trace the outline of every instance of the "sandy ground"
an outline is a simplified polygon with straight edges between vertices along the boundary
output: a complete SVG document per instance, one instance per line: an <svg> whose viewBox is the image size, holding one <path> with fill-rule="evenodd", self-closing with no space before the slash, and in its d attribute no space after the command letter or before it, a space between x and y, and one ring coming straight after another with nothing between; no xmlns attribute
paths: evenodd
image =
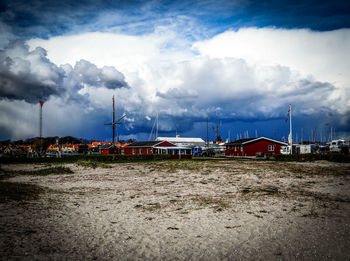
<svg viewBox="0 0 350 261"><path fill-rule="evenodd" d="M37 199L25 200L6 200L0 203L0 259L5 260L350 260L350 164L342 164L325 162L305 163L288 163L261 161L230 160L226 161L176 161L124 164L114 164L109 168L102 167L92 168L72 164L66 165L75 173L40 176L22 175L1 181L35 184L46 189ZM32 170L48 167L44 165L1 165L4 170Z"/></svg>

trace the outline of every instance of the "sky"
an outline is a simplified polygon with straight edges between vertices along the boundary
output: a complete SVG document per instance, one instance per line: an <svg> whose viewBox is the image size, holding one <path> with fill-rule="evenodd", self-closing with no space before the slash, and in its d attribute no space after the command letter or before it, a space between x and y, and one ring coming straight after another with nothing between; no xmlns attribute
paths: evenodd
<svg viewBox="0 0 350 261"><path fill-rule="evenodd" d="M209 140L214 140L213 126L218 123L222 139L234 140L239 138L263 136L280 140L289 135L289 124L285 121L290 103L292 107L293 141L317 139L324 141L330 138L350 137L350 1L318 1L314 0L294 1L205 0L201 1L104 1L2 0L0 4L0 140L16 140L39 136L39 100L45 101L43 108L43 136L73 136L81 138L99 140L112 140L112 127L103 125L112 121L112 97L115 96L117 118L126 115L118 129L120 139L148 140L157 112L159 116L159 136L201 137L206 141L208 116Z"/></svg>

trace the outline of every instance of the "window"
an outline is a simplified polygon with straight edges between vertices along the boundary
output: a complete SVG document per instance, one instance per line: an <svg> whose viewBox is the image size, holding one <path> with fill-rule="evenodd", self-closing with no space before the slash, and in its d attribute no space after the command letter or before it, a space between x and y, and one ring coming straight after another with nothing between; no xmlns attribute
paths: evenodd
<svg viewBox="0 0 350 261"><path fill-rule="evenodd" d="M275 145L268 145L268 151L274 151L275 149Z"/></svg>
<svg viewBox="0 0 350 261"><path fill-rule="evenodd" d="M234 150L236 153L237 149L237 146L234 146Z"/></svg>
<svg viewBox="0 0 350 261"><path fill-rule="evenodd" d="M135 152L135 148L132 149L132 153L134 156Z"/></svg>
<svg viewBox="0 0 350 261"><path fill-rule="evenodd" d="M241 152L243 152L243 146L241 146Z"/></svg>
<svg viewBox="0 0 350 261"><path fill-rule="evenodd" d="M141 156L142 152L142 148L139 149L139 153Z"/></svg>

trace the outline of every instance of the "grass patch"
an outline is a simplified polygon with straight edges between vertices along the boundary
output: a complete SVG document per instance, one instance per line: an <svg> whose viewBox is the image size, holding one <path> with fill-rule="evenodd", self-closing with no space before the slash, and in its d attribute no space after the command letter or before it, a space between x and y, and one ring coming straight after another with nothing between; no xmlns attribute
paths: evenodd
<svg viewBox="0 0 350 261"><path fill-rule="evenodd" d="M160 162L156 164L152 165L152 166L155 170L162 171L170 173L175 173L180 170L184 170L191 171L191 172L198 171L198 172L202 170L204 166L203 162L196 162L193 160L170 160L172 161L168 161Z"/></svg>
<svg viewBox="0 0 350 261"><path fill-rule="evenodd" d="M70 174L74 173L70 168L61 166L56 166L58 167L52 167L35 170L28 171L24 170L11 171L9 170L0 169L0 179L3 178L7 178L16 176L21 175L27 175L40 176L44 176L54 174Z"/></svg>
<svg viewBox="0 0 350 261"><path fill-rule="evenodd" d="M78 160L76 163L76 164L85 168L94 168L92 169L99 168L112 168L111 166L103 162L94 161L90 160Z"/></svg>
<svg viewBox="0 0 350 261"><path fill-rule="evenodd" d="M39 195L45 192L45 190L41 187L37 185L20 183L10 182L0 182L0 202L5 202L11 200L21 201L24 200L35 200L39 198Z"/></svg>

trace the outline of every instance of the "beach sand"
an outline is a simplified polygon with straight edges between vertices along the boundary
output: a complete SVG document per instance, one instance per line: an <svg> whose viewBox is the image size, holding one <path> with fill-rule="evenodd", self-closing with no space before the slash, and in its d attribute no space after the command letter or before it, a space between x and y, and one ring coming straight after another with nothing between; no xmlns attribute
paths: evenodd
<svg viewBox="0 0 350 261"><path fill-rule="evenodd" d="M2 180L1 183L30 184L41 189L36 197L20 199L3 198L0 202L0 260L297 260L350 260L350 164L324 162L303 163L243 160L209 160L205 161L175 161L111 164L109 168L104 165L93 168L76 164L66 164L74 173L70 174L34 175L19 175ZM36 165L13 164L1 166L3 170L23 171L52 167L44 164Z"/></svg>

